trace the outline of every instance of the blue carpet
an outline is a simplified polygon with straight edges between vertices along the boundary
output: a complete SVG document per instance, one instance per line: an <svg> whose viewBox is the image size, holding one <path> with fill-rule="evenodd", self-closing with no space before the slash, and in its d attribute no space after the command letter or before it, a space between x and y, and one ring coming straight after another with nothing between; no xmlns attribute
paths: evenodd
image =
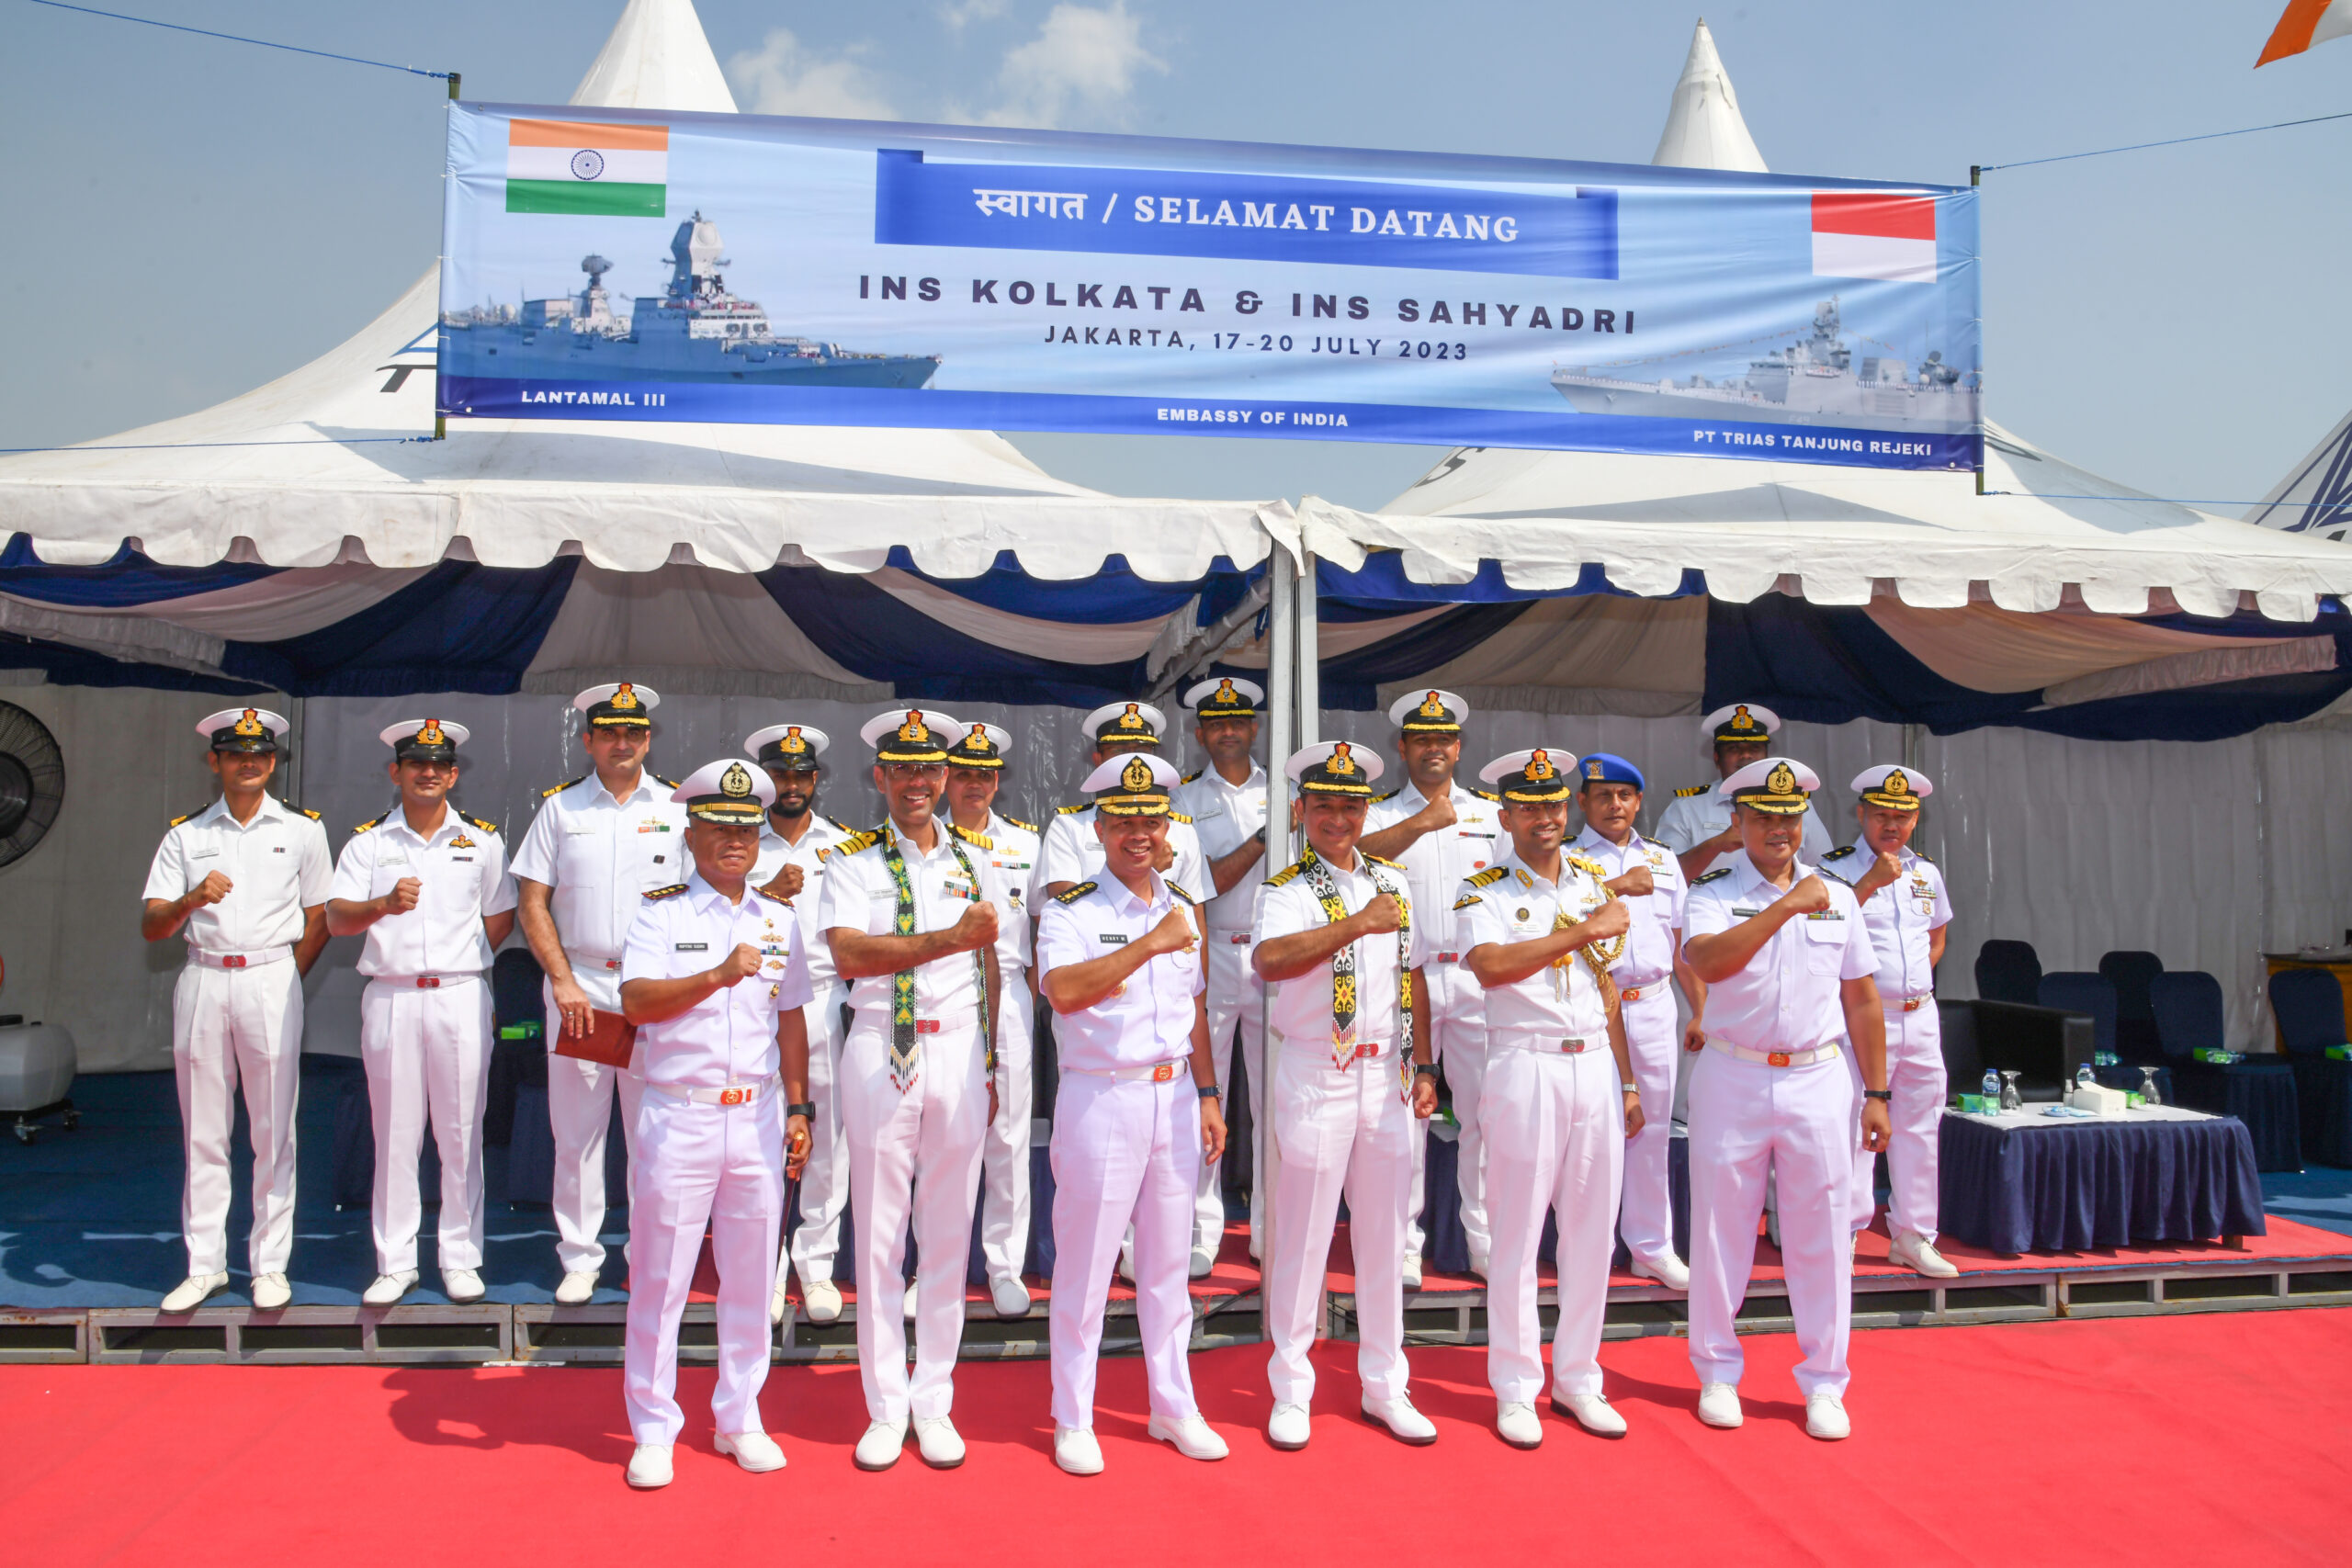
<svg viewBox="0 0 2352 1568"><path fill-rule="evenodd" d="M2313 1165L2301 1172L2264 1173L2261 1178L2265 1211L2301 1223L2352 1235L2352 1171Z"/></svg>

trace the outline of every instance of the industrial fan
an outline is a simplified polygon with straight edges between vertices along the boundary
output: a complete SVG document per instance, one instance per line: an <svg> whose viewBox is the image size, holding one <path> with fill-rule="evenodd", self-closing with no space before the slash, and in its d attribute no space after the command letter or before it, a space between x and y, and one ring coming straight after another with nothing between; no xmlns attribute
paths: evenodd
<svg viewBox="0 0 2352 1568"><path fill-rule="evenodd" d="M0 703L0 867L14 863L30 852L55 821L63 798L65 773L61 749L49 730L31 713L13 705Z"/></svg>

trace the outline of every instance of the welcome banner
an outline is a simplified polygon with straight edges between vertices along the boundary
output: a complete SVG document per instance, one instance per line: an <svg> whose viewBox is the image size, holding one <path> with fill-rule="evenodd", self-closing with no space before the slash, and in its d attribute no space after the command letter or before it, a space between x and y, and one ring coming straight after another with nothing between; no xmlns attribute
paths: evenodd
<svg viewBox="0 0 2352 1568"><path fill-rule="evenodd" d="M1905 468L1968 468L1977 462L1981 372L1976 205L1973 189L1632 166L770 118L463 104L450 110L439 358L441 408L448 415L1135 432L1659 452Z"/></svg>

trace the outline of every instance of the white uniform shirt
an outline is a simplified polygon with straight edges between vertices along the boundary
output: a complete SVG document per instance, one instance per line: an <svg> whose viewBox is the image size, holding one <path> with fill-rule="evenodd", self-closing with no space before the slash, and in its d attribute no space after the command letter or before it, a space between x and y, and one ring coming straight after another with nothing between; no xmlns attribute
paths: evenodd
<svg viewBox="0 0 2352 1568"><path fill-rule="evenodd" d="M232 890L219 903L191 910L181 931L188 945L213 953L247 953L299 942L306 925L304 910L326 903L334 869L323 829L315 818L265 795L251 822L240 825L222 799L175 824L165 834L153 861L143 897L165 900L179 899L216 870L230 879Z"/></svg>
<svg viewBox="0 0 2352 1568"><path fill-rule="evenodd" d="M1102 879L1106 856L1095 830L1096 808L1091 805L1062 808L1046 827L1038 859L1035 897L1041 904L1049 886ZM1194 897L1206 897L1214 886L1208 878L1201 840L1192 823L1170 817L1166 838L1174 858L1165 874Z"/></svg>
<svg viewBox="0 0 2352 1568"><path fill-rule="evenodd" d="M414 877L422 884L417 906L409 911L384 915L368 928L358 972L370 977L479 974L493 958L481 924L486 917L512 910L517 902L514 883L506 869L504 843L493 829L448 807L428 840L409 827L402 808L396 804L385 817L356 829L338 859L331 888L332 898L361 902L389 894L402 878Z"/></svg>
<svg viewBox="0 0 2352 1568"><path fill-rule="evenodd" d="M683 882L693 868L684 844L685 808L669 800L674 789L647 773L625 806L618 803L594 773L548 795L515 850L511 874L550 887L549 908L562 948L575 971L617 972L624 945L646 892Z"/></svg>
<svg viewBox="0 0 2352 1568"><path fill-rule="evenodd" d="M841 843L853 836L853 830L835 820L811 811L808 826L797 843L788 842L775 829L772 818L763 815L757 859L748 880L752 887L767 886L787 863L801 866L804 875L801 891L791 902L797 922L812 988L821 990L837 983L837 970L819 920L826 866Z"/></svg>
<svg viewBox="0 0 2352 1568"><path fill-rule="evenodd" d="M1690 795L1678 793L1659 818L1655 837L1678 857L1703 840L1720 834L1731 826L1734 803L1721 794L1721 784ZM1800 848L1800 856L1810 864L1818 864L1829 852L1833 842L1810 804L1804 811L1804 835ZM1728 863L1729 851L1713 862L1708 869Z"/></svg>
<svg viewBox="0 0 2352 1568"><path fill-rule="evenodd" d="M978 851L959 843L941 820L934 820L933 848L927 855L888 823L875 831L896 837L911 888L915 932L941 931L955 926L969 904L985 899L1006 905L997 873ZM838 929L885 936L896 934L897 891L878 839L861 835L828 858L819 919L820 933ZM920 1024L950 1019L977 1026L981 998L974 954L966 951L923 964L915 970L915 1008ZM894 1007L894 975L887 973L850 982L850 1002L858 1012L877 1010L887 1016ZM954 851L960 847L979 884L968 880Z"/></svg>
<svg viewBox="0 0 2352 1568"><path fill-rule="evenodd" d="M1459 883L1475 873L1497 863L1511 848L1499 828L1498 802L1456 782L1450 789L1457 818L1455 825L1421 835L1396 858L1405 873L1418 916L1430 921L1430 955L1439 967L1429 972L1435 992L1431 998L1451 1018L1475 1019L1484 997L1475 979L1452 968L1460 953L1452 908ZM1408 783L1397 792L1374 802L1367 812L1365 833L1377 833L1417 814L1430 802L1417 785Z"/></svg>
<svg viewBox="0 0 2352 1568"><path fill-rule="evenodd" d="M1357 1039L1379 1044L1384 1059L1410 1050L1409 1021L1398 1020L1398 940L1394 932L1366 937L1354 943L1357 983ZM1329 1055L1333 1033L1332 960L1328 959L1308 972L1272 987L1271 1025L1284 1040ZM1304 874L1295 866L1278 873L1259 888L1253 925L1255 945L1330 924ZM1411 926L1405 967L1419 968L1427 962L1430 941L1419 906L1412 900L1400 867L1385 865L1378 869L1390 887L1403 894ZM1353 870L1329 869L1345 913L1361 910L1379 891L1368 875L1366 859L1359 852Z"/></svg>
<svg viewBox="0 0 2352 1568"><path fill-rule="evenodd" d="M1056 1014L1055 1037L1062 1069L1101 1073L1189 1058L1197 998L1204 989L1203 952L1197 944L1191 951L1155 955L1101 1003L1073 1014ZM1082 893L1074 889L1045 904L1036 938L1040 981L1054 970L1114 953L1125 943L1139 941L1171 911L1189 908L1155 873L1149 900L1137 897L1115 878L1107 878Z"/></svg>
<svg viewBox="0 0 2352 1568"><path fill-rule="evenodd" d="M1709 987L1706 1031L1730 1043L1765 1051L1805 1051L1843 1042L1846 1032L1839 982L1873 975L1877 955L1849 888L1824 877L1831 908L1818 915L1786 921L1743 970ZM1722 865L1704 874L1690 886L1686 910L1685 942L1726 931L1740 920L1754 917L1782 896L1741 850L1725 856ZM1801 861L1794 867L1792 887L1815 869Z"/></svg>
<svg viewBox="0 0 2352 1568"><path fill-rule="evenodd" d="M1682 928L1688 888L1676 859L1663 845L1633 832L1623 848L1614 844L1588 826L1569 847L1601 864L1611 881L1642 863L1649 868L1656 886L1648 897L1624 898L1632 922L1628 939L1617 963L1611 966L1612 978L1623 987L1643 987L1663 981L1671 972L1675 953L1673 933Z"/></svg>
<svg viewBox="0 0 2352 1568"><path fill-rule="evenodd" d="M1012 821L991 811L986 829L976 835L959 833L977 868L985 861L1000 896L1000 931L997 946L1002 985L1009 986L1030 968L1032 946L1031 927L1037 891L1034 884L1042 835L1035 829Z"/></svg>
<svg viewBox="0 0 2352 1568"><path fill-rule="evenodd" d="M723 987L675 1018L639 1028L638 1057L649 1084L718 1089L763 1081L779 1071L778 1015L808 1003L813 996L802 942L790 907L747 886L741 903L732 903L694 871L682 892L644 898L626 938L621 981L678 978L716 967L738 944L750 943L763 954L761 974Z"/></svg>
<svg viewBox="0 0 2352 1568"><path fill-rule="evenodd" d="M1257 887L1265 880L1266 863L1262 855L1226 894L1215 894L1213 863L1263 835L1269 810L1269 774L1253 759L1247 781L1238 786L1227 782L1213 765L1172 791L1173 808L1191 817L1204 855L1203 886L1182 885L1206 901L1202 907L1209 931L1226 934L1250 929Z"/></svg>
<svg viewBox="0 0 2352 1568"><path fill-rule="evenodd" d="M1879 961L1875 977L1883 1000L1892 1002L1929 995L1933 988L1933 972L1928 954L1930 933L1951 922L1954 913L1940 868L1905 847L1899 854L1905 875L1860 903L1861 916ZM1820 868L1823 875L1850 888L1871 871L1877 856L1867 846L1849 845L1834 852Z"/></svg>
<svg viewBox="0 0 2352 1568"><path fill-rule="evenodd" d="M1456 931L1465 953L1481 945L1525 942L1551 935L1559 911L1584 919L1608 900L1600 880L1564 853L1559 885L1539 876L1511 852L1498 867L1503 876L1465 880L1457 889ZM1607 1012L1598 982L1584 953L1577 953L1563 965L1549 966L1516 983L1485 990L1485 1016L1489 1049L1531 1040L1552 1043L1566 1038L1583 1039L1587 1049L1607 1047Z"/></svg>

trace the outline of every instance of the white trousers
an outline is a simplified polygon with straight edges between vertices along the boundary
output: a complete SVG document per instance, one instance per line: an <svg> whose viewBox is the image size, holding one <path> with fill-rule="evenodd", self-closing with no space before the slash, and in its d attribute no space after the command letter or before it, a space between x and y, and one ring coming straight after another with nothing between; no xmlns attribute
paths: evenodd
<svg viewBox="0 0 2352 1568"><path fill-rule="evenodd" d="M1132 1223L1138 1315L1152 1414L1175 1420L1198 1414L1189 1373L1188 1352L1193 1322L1188 1276L1193 1200L1202 1162L1200 1101L1188 1074L1168 1083L1117 1082L1102 1076L1072 1072L1060 1078L1051 1147L1056 1265L1050 1303L1053 1419L1057 1427L1092 1427L1100 1344L1111 1277L1126 1227Z"/></svg>
<svg viewBox="0 0 2352 1568"><path fill-rule="evenodd" d="M916 1080L902 1093L888 1071L889 1016L885 1009L858 1013L844 1042L839 1083L855 1233L856 1331L863 1384L872 1420L944 1417L953 1406L952 1375L965 1315L966 1272L987 1122L987 1076L974 1022L918 1036L922 1055ZM915 1366L910 1380L902 1309L905 1250L910 1221L923 1264L918 1273Z"/></svg>
<svg viewBox="0 0 2352 1568"><path fill-rule="evenodd" d="M376 1154L371 1220L379 1274L418 1269L417 1235L421 1220L418 1164L428 1115L442 1167L437 1262L442 1270L481 1268L484 1191L481 1137L488 1074L492 1017L491 988L473 976L445 976L437 988L418 989L411 980L369 980L362 996L362 1055L368 1084Z"/></svg>
<svg viewBox="0 0 2352 1568"><path fill-rule="evenodd" d="M653 1090L643 1097L635 1125L630 1213L631 1288L626 1327L624 1398L633 1439L639 1444L673 1445L684 1427L675 1394L679 1325L707 1228L719 1280L715 1307L718 1373L712 1405L715 1432L730 1435L766 1429L757 1404L770 1364L769 1296L784 1207L781 1096L768 1092L748 1106L703 1105Z"/></svg>
<svg viewBox="0 0 2352 1568"><path fill-rule="evenodd" d="M1432 1059L1442 1064L1458 1130L1456 1185L1460 1195L1459 1213L1468 1249L1475 1259L1486 1258L1492 1247L1485 1186L1484 1134L1481 1120L1487 1055L1482 993L1475 1007L1462 1003L1464 987L1476 987L1465 966L1449 977L1454 989L1430 997ZM1424 1251L1428 1121L1413 1117L1411 1128L1411 1174L1404 1251L1417 1256ZM1455 998L1455 1006L1439 1006L1448 995Z"/></svg>
<svg viewBox="0 0 2352 1568"><path fill-rule="evenodd" d="M1613 1056L1603 1047L1568 1054L1507 1046L1491 1056L1486 1079L1487 1188L1493 1229L1487 1303L1489 1382L1499 1401L1532 1403L1544 1388L1543 1332L1537 1306L1537 1262L1547 1211L1557 1213L1559 1228L1555 1256L1559 1307L1553 1348L1553 1387L1559 1397L1602 1392L1598 1353L1608 1294L1617 1206L1624 1160L1623 1105Z"/></svg>
<svg viewBox="0 0 2352 1568"><path fill-rule="evenodd" d="M1248 932L1211 930L1207 933L1206 1007L1208 1032L1216 1081L1223 1093L1228 1126L1236 1120L1230 1113L1234 1076L1234 1046L1237 1025L1249 1094L1252 1137L1250 1169L1256 1185L1264 1146L1264 987L1250 965L1254 948ZM1226 1225L1221 1162L1214 1166L1202 1162L1190 1246L1215 1255L1221 1249ZM1251 1204L1250 1247L1253 1256L1262 1251L1263 1216L1255 1201Z"/></svg>
<svg viewBox="0 0 2352 1568"><path fill-rule="evenodd" d="M1275 1197L1276 1229L1263 1282L1264 1323L1272 1346L1268 1377L1275 1403L1308 1405L1316 1382L1308 1353L1317 1334L1338 1205L1343 1193L1350 1208L1359 1337L1358 1368L1363 1394L1380 1400L1405 1396L1408 1373L1403 1348L1403 1256L1411 1179L1412 1129L1419 1122L1403 1100L1393 1054L1335 1068L1326 1040L1282 1042L1273 1076L1270 1120L1279 1168Z"/></svg>
<svg viewBox="0 0 2352 1568"><path fill-rule="evenodd" d="M1035 1000L1021 972L1005 975L998 1020L997 1114L984 1134L980 1215L981 1247L987 1276L992 1280L1019 1278L1024 1271L1032 1223L1031 1136L1035 1095L1034 1050Z"/></svg>
<svg viewBox="0 0 2352 1568"><path fill-rule="evenodd" d="M186 1169L182 1213L190 1275L220 1274L227 1269L226 1219L232 1198L231 1138L241 1082L247 1111L253 1152L253 1223L248 1253L252 1274L283 1273L289 1258L296 1191L296 1120L304 998L297 964L289 958L240 971L209 968L191 962L183 969L174 991L174 1063L184 1126Z"/></svg>
<svg viewBox="0 0 2352 1568"><path fill-rule="evenodd" d="M1642 997L1623 1004L1623 1017L1634 1077L1644 1110L1645 1126L1624 1147L1623 1192L1619 1225L1630 1253L1635 1260L1649 1261L1674 1254L1668 1156L1681 1032L1672 980L1668 976L1642 987Z"/></svg>
<svg viewBox="0 0 2352 1568"><path fill-rule="evenodd" d="M1688 1120L1693 1205L1689 1311L1690 1360L1702 1382L1739 1382L1745 1362L1734 1324L1752 1270L1768 1173L1776 1173L1781 1250L1801 1359L1793 1373L1802 1394L1845 1393L1850 1315L1850 1189L1859 1115L1850 1071L1838 1060L1780 1069L1708 1049L1693 1064Z"/></svg>
<svg viewBox="0 0 2352 1568"><path fill-rule="evenodd" d="M623 1069L554 1053L560 1037L561 1021L550 983L542 985L548 1039L548 1103L554 1151L552 1208L558 1233L558 1259L564 1271L599 1272L607 1256L599 1237L606 1219L605 1153L614 1098L618 1095L630 1169L634 1169L636 1122L644 1089L639 1055ZM613 1011L618 1006L616 994L608 998L589 988L591 1003ZM594 960L574 959L576 975ZM603 988L616 993L616 983Z"/></svg>
<svg viewBox="0 0 2352 1568"><path fill-rule="evenodd" d="M808 1027L809 1101L816 1108L810 1129L810 1155L799 1182L799 1221L790 1239L788 1257L805 1282L832 1279L840 1244L840 1220L849 1201L848 1152L842 1130L839 1087L843 1035L841 1019L847 989L837 981L822 986L802 1011Z"/></svg>
<svg viewBox="0 0 2352 1568"><path fill-rule="evenodd" d="M1941 1050L1939 1014L1933 1000L1906 1014L1898 1003L1885 1010L1888 1086L1893 1097L1889 1105L1892 1136L1887 1155L1890 1175L1889 1235L1910 1231L1931 1242L1937 1237L1939 1200L1939 1129L1947 1096L1947 1076ZM1875 1216L1874 1156L1860 1147L1858 1114L1851 1226L1858 1232L1868 1227ZM1853 1059L1850 1073L1860 1110L1861 1084L1859 1059Z"/></svg>

